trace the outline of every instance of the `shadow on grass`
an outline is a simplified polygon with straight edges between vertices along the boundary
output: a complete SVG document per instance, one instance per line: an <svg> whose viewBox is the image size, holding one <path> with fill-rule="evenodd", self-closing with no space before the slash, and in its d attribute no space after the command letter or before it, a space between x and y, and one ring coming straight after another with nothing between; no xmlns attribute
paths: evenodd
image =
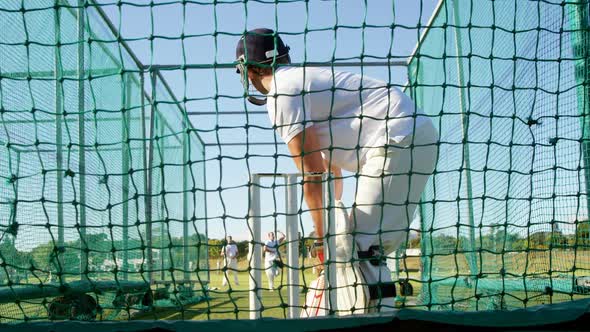
<svg viewBox="0 0 590 332"><path fill-rule="evenodd" d="M235 318L238 318L238 312L245 309L239 307L239 302L247 300L247 294L243 295L231 295L234 293L222 292L215 292L219 295L225 294L228 298L224 299L220 297L214 297L197 304L189 305L182 307L176 308L156 309L152 311L139 314L133 317L134 320L159 319L168 320L191 320L208 319L211 314L221 314L223 315L234 314Z"/></svg>

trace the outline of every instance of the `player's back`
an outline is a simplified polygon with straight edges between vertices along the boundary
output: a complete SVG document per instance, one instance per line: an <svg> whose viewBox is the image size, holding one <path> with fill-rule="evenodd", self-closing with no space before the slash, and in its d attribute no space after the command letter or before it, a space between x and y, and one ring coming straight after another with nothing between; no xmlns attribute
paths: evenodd
<svg viewBox="0 0 590 332"><path fill-rule="evenodd" d="M369 77L347 72L341 72L326 68L281 67L276 70L269 94L268 105L269 115L273 124L277 125L279 134L287 142L291 137L293 122L298 122L306 127L313 125L319 138L322 150L332 146L332 160L338 166L354 172L359 164L363 164L365 155L370 147L384 146L389 139L402 138L412 133L414 125L412 116L415 112L414 103L401 90L386 83Z"/></svg>

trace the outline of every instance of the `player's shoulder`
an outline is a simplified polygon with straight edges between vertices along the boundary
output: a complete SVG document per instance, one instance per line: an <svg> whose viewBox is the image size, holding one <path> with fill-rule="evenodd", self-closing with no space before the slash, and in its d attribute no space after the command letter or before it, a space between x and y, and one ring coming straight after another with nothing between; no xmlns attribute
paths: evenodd
<svg viewBox="0 0 590 332"><path fill-rule="evenodd" d="M292 66L286 66L284 67L280 67L275 71L270 93L270 97L275 97L272 95L299 95L304 89L308 89L312 82L325 81L332 82L332 79L327 77L325 69L316 67Z"/></svg>
<svg viewBox="0 0 590 332"><path fill-rule="evenodd" d="M327 76L331 76L335 73L329 69L320 67L302 66L289 66L280 68L278 72L279 77L283 77L287 80L295 80L301 85L302 80L310 81L327 78Z"/></svg>
<svg viewBox="0 0 590 332"><path fill-rule="evenodd" d="M288 90L292 90L296 89L301 86L301 81L303 77L303 72L301 67L286 66L277 68L274 74L274 84L278 91Z"/></svg>
<svg viewBox="0 0 590 332"><path fill-rule="evenodd" d="M324 68L315 67L295 66L286 66L277 68L274 74L275 79L275 83L279 86L284 86L288 87L301 88L303 80L307 81L319 79L323 78L329 72Z"/></svg>

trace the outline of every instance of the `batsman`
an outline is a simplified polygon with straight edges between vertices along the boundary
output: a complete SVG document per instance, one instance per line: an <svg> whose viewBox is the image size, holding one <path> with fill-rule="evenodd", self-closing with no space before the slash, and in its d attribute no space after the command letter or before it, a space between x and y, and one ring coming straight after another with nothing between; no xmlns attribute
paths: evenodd
<svg viewBox="0 0 590 332"><path fill-rule="evenodd" d="M335 179L337 238L336 258L338 269L338 314L362 313L391 310L394 304L395 288L384 258L399 248L407 238L410 224L428 179L434 171L438 153L438 133L430 118L417 108L414 102L395 86L363 75L337 71L332 68L292 66L288 47L274 30L261 28L246 32L238 41L236 49L237 69L249 101L257 105L266 105L270 120L277 133L287 145L295 163L301 173L331 172ZM318 239L318 258L323 262L321 240L324 234L322 185L316 177L304 177L303 193L310 212ZM354 188L355 201L349 214L341 203L343 189L342 170L352 173L357 182ZM322 311L305 309L307 316L321 315ZM258 97L250 92L252 86L265 97Z"/></svg>

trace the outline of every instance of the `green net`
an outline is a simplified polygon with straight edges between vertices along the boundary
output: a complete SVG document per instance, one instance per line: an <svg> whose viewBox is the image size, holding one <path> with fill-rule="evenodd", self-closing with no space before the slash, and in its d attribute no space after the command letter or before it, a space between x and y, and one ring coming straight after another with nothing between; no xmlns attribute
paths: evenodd
<svg viewBox="0 0 590 332"><path fill-rule="evenodd" d="M203 145L187 118L183 106L175 100L162 76L144 77L141 66L126 49L111 41L117 38L105 21L99 7L80 7L77 1L6 1L1 5L0 70L1 149L0 168L2 206L0 210L2 257L0 321L72 318L68 305L88 299L79 294L90 294L97 305L86 305L88 319L101 315L113 318L142 306L179 306L202 299L208 278L203 187L204 182Z"/></svg>
<svg viewBox="0 0 590 332"><path fill-rule="evenodd" d="M588 98L587 75L588 24L587 3L547 1L539 2L447 1L440 6L410 64L410 89L418 105L435 117L441 134L441 148L436 173L424 194L422 209L423 282L428 282L420 300L425 304L453 309L503 309L572 299L587 292L580 280L588 274L588 178L586 151Z"/></svg>
<svg viewBox="0 0 590 332"><path fill-rule="evenodd" d="M527 0L316 1L292 0L208 1L4 0L0 2L0 324L52 320L195 320L299 317L310 294L325 289L319 308L337 315L334 261L334 178L324 174L313 179L323 185L323 215L328 236L318 239L303 193L307 188L265 109L249 105L235 69L235 43L247 30L261 25L275 29L290 46L294 67L323 67L333 72L343 70L381 79L389 87L403 88L439 131L437 165L419 202L379 202L374 205L418 206L416 216L408 215L398 228L379 229L375 234L404 233L400 249L379 259L387 265L398 291L391 306L364 302L362 310L411 309L446 311L506 310L560 302L582 311L573 301L590 295L589 146L589 5L587 1ZM277 249L283 261L267 265L262 254L267 232L285 231L287 235ZM360 173L343 173L345 208L355 209ZM311 252L315 240L324 240L328 258L323 268ZM234 237L238 254L235 261L227 260L228 237ZM335 140L323 153L347 149ZM347 92L364 96L370 88L359 86ZM355 248L366 232L354 230ZM324 284L316 282L321 268L325 270ZM371 258L361 257L346 263L366 263ZM305 90L294 97L307 98L312 92ZM356 326L362 323L352 321L338 325ZM411 176L413 169L394 176ZM265 278L276 273L273 285ZM331 116L319 123L335 121Z"/></svg>

